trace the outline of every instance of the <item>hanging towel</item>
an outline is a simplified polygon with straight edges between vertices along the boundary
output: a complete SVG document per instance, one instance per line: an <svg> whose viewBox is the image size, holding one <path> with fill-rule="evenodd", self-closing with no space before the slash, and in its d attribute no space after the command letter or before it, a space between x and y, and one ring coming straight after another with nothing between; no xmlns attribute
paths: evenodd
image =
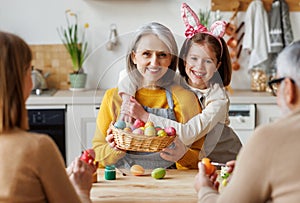
<svg viewBox="0 0 300 203"><path fill-rule="evenodd" d="M253 0L249 5L245 17L245 33L243 43L243 49L250 51L250 56L248 68L250 69L268 60L269 46L270 42L269 35L268 16L266 11L261 0Z"/></svg>
<svg viewBox="0 0 300 203"><path fill-rule="evenodd" d="M289 10L288 5L285 0L274 0L272 4L272 8L270 12L270 53L278 53L286 46L290 44L293 40L293 36L292 29L290 21Z"/></svg>

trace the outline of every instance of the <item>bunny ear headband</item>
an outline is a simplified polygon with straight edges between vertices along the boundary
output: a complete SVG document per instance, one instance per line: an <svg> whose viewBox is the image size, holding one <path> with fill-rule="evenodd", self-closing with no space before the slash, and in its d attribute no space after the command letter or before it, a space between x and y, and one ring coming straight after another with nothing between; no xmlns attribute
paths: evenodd
<svg viewBox="0 0 300 203"><path fill-rule="evenodd" d="M184 22L186 27L185 36L188 38L192 38L195 34L200 33L204 33L210 35L214 37L219 41L221 48L221 57L223 53L223 47L220 38L224 36L225 33L226 23L225 21L218 21L214 22L211 26L210 31L203 25L201 24L199 19L198 17L192 9L185 3L183 3L181 8L182 16Z"/></svg>

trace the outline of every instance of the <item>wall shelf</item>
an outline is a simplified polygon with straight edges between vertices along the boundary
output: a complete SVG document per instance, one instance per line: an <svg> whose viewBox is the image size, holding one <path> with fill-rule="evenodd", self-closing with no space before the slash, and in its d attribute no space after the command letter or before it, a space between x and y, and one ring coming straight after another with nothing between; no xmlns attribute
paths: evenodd
<svg viewBox="0 0 300 203"><path fill-rule="evenodd" d="M211 0L211 10L214 11L218 10L223 11L232 11L236 10L237 6L239 11L246 11L248 7L248 5L253 1L251 0L236 0L232 1L216 0ZM289 9L291 12L295 12L300 11L300 0L286 0L289 6ZM273 0L262 0L266 10L269 11L270 11Z"/></svg>

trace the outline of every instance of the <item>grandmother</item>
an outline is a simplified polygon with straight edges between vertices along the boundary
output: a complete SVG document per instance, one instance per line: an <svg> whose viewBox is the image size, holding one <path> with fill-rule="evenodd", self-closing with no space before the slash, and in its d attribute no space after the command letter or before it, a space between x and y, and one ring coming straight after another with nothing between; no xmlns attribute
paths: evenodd
<svg viewBox="0 0 300 203"><path fill-rule="evenodd" d="M199 103L196 97L193 93L174 83L174 77L176 69L178 52L176 42L172 33L168 28L161 24L153 22L139 28L135 33L127 56L127 71L132 80L142 88L137 91L135 97L138 102L149 112L184 123L201 111ZM200 154L200 150L204 142L204 138L193 143L190 148L186 148L177 138L172 147L167 148L161 152L157 153L150 153L130 151L124 151L117 148L114 141L113 136L108 129L111 122L118 120L122 101L118 93L118 88L113 88L106 91L98 114L96 130L93 140L93 147L96 153L96 161L99 161L99 166L103 167L107 165L115 164L118 167L130 168L133 164L138 164L146 168L169 167L176 162L176 168L182 169L185 168L196 168Z"/></svg>

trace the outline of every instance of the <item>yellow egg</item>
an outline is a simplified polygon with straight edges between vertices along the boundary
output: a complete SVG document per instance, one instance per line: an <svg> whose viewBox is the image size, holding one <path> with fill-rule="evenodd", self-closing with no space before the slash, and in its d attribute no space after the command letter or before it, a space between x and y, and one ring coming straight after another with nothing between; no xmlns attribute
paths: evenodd
<svg viewBox="0 0 300 203"><path fill-rule="evenodd" d="M139 165L133 165L130 169L131 174L136 175L134 176L139 176L143 175L145 171L143 167Z"/></svg>
<svg viewBox="0 0 300 203"><path fill-rule="evenodd" d="M164 130L160 130L157 132L157 136L162 136L160 137L167 136L167 134Z"/></svg>
<svg viewBox="0 0 300 203"><path fill-rule="evenodd" d="M150 126L153 126L154 128L154 123L150 121L146 122L146 123L144 127L146 128Z"/></svg>
<svg viewBox="0 0 300 203"><path fill-rule="evenodd" d="M125 132L130 132L128 133L132 132L131 128L127 127L123 129Z"/></svg>
<svg viewBox="0 0 300 203"><path fill-rule="evenodd" d="M222 185L225 187L226 186L228 182L227 179L225 179L222 181Z"/></svg>

